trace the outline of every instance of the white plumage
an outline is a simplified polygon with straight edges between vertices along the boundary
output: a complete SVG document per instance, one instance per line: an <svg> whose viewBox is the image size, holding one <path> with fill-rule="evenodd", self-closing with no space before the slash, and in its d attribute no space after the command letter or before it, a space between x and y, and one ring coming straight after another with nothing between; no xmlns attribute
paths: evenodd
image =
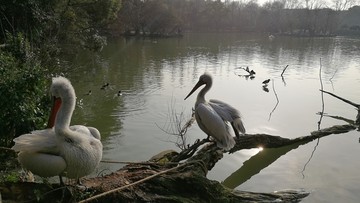
<svg viewBox="0 0 360 203"><path fill-rule="evenodd" d="M55 100L54 104L58 104L53 107L52 115L49 121L50 127L54 126L53 128L42 130L37 130L30 133L22 135L14 139L15 145L11 148L20 153L18 155L19 161L23 167L29 170L33 173L42 177L61 176L78 179L89 174L95 170L101 160L103 147L100 138L100 133L96 128L79 125L70 126L71 117L75 107L76 98L74 90L69 80L63 77L57 77L53 79L50 91Z"/></svg>
<svg viewBox="0 0 360 203"><path fill-rule="evenodd" d="M195 117L198 124L201 129L209 136L213 138L216 142L218 147L228 150L232 148L235 144L235 140L231 135L228 123L231 124L232 127L236 136L240 136L239 132L241 133L245 133L245 129L241 117L240 112L230 105L218 100L205 101L205 94L208 92L212 85L212 78L209 74L205 73L200 77L198 82L191 91L186 97L186 99L196 90L201 86L205 84L205 86L199 93L195 105Z"/></svg>

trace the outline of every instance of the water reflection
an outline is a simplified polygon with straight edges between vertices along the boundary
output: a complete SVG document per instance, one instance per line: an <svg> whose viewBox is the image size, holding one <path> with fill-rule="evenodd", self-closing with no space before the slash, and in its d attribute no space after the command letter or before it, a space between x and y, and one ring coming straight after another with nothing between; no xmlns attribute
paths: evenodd
<svg viewBox="0 0 360 203"><path fill-rule="evenodd" d="M268 166L274 162L279 158L287 153L292 150L297 148L301 145L305 144L305 142L301 142L303 143L299 143L278 148L266 148L261 150L260 149L258 153L253 156L248 160L244 162L242 166L223 181L223 184L228 187L232 189L233 189L250 179L253 176L259 173L260 171Z"/></svg>
<svg viewBox="0 0 360 203"><path fill-rule="evenodd" d="M131 38L110 40L107 46L98 54L82 51L69 60L72 67L67 76L72 81L82 108L77 107L74 113L73 122L97 127L102 134L104 146L104 158L122 161L137 161L146 160L160 151L168 149L177 149L169 136L162 132L156 125L166 123L167 107L172 100L176 111L190 114L195 100L184 101L183 99L201 74L207 71L213 75L215 82L208 98L222 98L232 104L242 112L246 126L250 133L263 133L277 134L291 138L304 135L315 129L318 118L315 113L319 111L319 60L322 59L322 66L325 89L334 89L354 102L360 93L359 85L360 65L360 40L343 38L303 38L277 37L270 42L267 36L241 35L235 33L219 34L202 34L190 34L178 39L160 39L156 41ZM220 175L237 171L224 182L235 187L253 176L252 180L242 185L270 190L275 186L265 183L283 182L289 179L295 181L296 177L285 176L273 181L273 174L282 173L277 171L265 171L266 181L256 182L256 174L273 162L275 166L281 156L287 163L298 159L286 154L291 148L280 149L266 149L244 163L243 167L239 169L237 165L226 168L222 166L210 177L221 181L225 178ZM269 79L280 82L280 77L285 85L276 85L276 91L282 100L269 121L269 114L276 104L272 89L268 86L269 93L265 93L262 87L262 81ZM326 110L335 115L339 114L345 117L354 117L353 109L344 107L333 100L326 100ZM205 136L195 124L189 131L189 142ZM242 74L249 75L237 67L248 67L256 72L256 77L237 76ZM355 162L340 158L336 161L349 168L357 168ZM319 170L325 170L322 165L333 158L326 155L319 161ZM340 122L325 119L323 128ZM223 163L231 165L231 159L224 158ZM109 87L101 91L101 86L109 82ZM337 151L347 152L350 148L344 147ZM332 149L338 146L331 143L327 148ZM297 150L303 155L305 146ZM288 64L284 77L280 76ZM343 143L335 138L333 143ZM331 176L338 176L333 170ZM320 182L313 185L327 185ZM120 166L109 167L114 170ZM120 90L122 95L116 96Z"/></svg>

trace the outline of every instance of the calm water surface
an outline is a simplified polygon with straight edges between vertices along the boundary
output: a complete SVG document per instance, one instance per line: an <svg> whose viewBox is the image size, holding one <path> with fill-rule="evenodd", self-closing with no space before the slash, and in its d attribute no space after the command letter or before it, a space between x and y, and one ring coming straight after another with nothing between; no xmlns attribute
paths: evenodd
<svg viewBox="0 0 360 203"><path fill-rule="evenodd" d="M104 147L104 159L123 161L143 161L163 150L171 149L178 150L175 145L176 137L168 134L162 130L171 130L173 112L184 114L184 119L189 118L198 92L185 101L183 99L196 83L199 76L206 71L212 74L214 79L213 87L207 95L208 99L215 98L225 101L241 111L248 133L266 133L291 138L307 135L318 128L319 115L315 114L321 110L321 100L319 74L320 66L324 89L360 104L360 38L286 38L278 37L271 41L267 37L257 36L245 36L234 34L189 34L180 39L167 39L147 40L125 39L111 40L100 54L82 53L70 62L74 67L68 76L74 85L79 100L72 123L94 126L101 130ZM359 175L360 161L358 156L360 153L359 132L353 131L349 133L328 136L301 146L293 146L277 149L260 149L245 150L226 156L209 173L208 177L222 182L228 187L246 191L265 192L288 189L304 189L313 193L302 202L357 202L360 197ZM355 108L324 94L325 112L329 114L354 119L356 115ZM207 136L194 124L187 134L189 143ZM103 164L98 169L98 173L108 173L122 167L120 164ZM324 116L321 124L322 128L346 122ZM247 66L256 72L256 77L252 79L240 76L246 72L238 68ZM264 79L271 79L267 92L261 87ZM280 77L285 65L289 65L284 74L284 80ZM105 82L111 84L104 90L100 89ZM279 102L276 107L275 89ZM85 95L91 89L92 95ZM122 96L116 95L121 90Z"/></svg>

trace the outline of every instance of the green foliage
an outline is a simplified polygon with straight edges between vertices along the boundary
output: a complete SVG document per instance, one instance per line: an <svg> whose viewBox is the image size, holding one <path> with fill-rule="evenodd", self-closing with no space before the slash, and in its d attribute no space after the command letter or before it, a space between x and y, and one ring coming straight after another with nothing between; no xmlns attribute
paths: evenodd
<svg viewBox="0 0 360 203"><path fill-rule="evenodd" d="M53 26L56 22L52 15L53 12L51 8L53 7L56 1L40 0L25 0L21 1L1 1L0 11L1 31L0 39L6 39L5 31L9 31L12 35L16 35L16 33L22 33L29 39L33 40L33 43L39 43L43 37L50 34L49 32Z"/></svg>
<svg viewBox="0 0 360 203"><path fill-rule="evenodd" d="M60 42L75 45L82 45L86 47L87 43L92 43L91 39L98 39L96 35L99 35L99 31L105 30L108 24L117 17L117 13L120 7L120 0L56 0L25 0L21 1L5 1L0 4L0 42L8 40L4 32L9 31L13 36L17 33L24 33L24 37L28 39L33 47L43 46L44 42L51 41L52 44ZM95 45L100 41L96 41ZM90 45L89 47L94 47Z"/></svg>
<svg viewBox="0 0 360 203"><path fill-rule="evenodd" d="M63 44L79 45L94 50L101 50L107 39L102 35L109 22L116 18L121 1L116 0L24 0L22 1L1 1L0 8L0 146L10 146L13 138L36 129L43 129L47 119L50 103L48 93L50 69L57 72L62 72L58 55L65 52Z"/></svg>
<svg viewBox="0 0 360 203"><path fill-rule="evenodd" d="M14 171L3 175L3 177L1 177L1 181L4 182L10 182L14 183L19 182L20 179L19 174L19 173Z"/></svg>
<svg viewBox="0 0 360 203"><path fill-rule="evenodd" d="M5 50L0 52L0 129L0 145L5 146L10 146L13 138L17 136L31 131L36 129L40 129L44 128L49 109L50 98L47 93L48 87L48 82L45 69L41 68L40 63L28 47L28 43L20 34L12 38L14 41L7 41L7 46Z"/></svg>
<svg viewBox="0 0 360 203"><path fill-rule="evenodd" d="M116 0L74 0L72 1L60 1L55 8L56 14L58 21L58 36L60 41L72 44L73 45L81 45L88 48L98 50L98 47L104 45L104 37L98 33L105 31L108 24L117 17L117 13L120 6L120 1Z"/></svg>

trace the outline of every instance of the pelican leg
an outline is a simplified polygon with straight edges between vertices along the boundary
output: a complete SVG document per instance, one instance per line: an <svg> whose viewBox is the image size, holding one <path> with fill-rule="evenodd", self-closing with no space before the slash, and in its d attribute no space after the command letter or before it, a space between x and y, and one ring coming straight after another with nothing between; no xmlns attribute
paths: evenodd
<svg viewBox="0 0 360 203"><path fill-rule="evenodd" d="M239 139L240 135L238 131L235 127L233 122L231 122L231 125L233 129L237 139L238 137Z"/></svg>
<svg viewBox="0 0 360 203"><path fill-rule="evenodd" d="M80 182L80 178L77 178L77 183L78 185L82 185L81 180Z"/></svg>
<svg viewBox="0 0 360 203"><path fill-rule="evenodd" d="M63 176L59 175L60 184L61 186L65 186L64 181L63 183L62 177Z"/></svg>

